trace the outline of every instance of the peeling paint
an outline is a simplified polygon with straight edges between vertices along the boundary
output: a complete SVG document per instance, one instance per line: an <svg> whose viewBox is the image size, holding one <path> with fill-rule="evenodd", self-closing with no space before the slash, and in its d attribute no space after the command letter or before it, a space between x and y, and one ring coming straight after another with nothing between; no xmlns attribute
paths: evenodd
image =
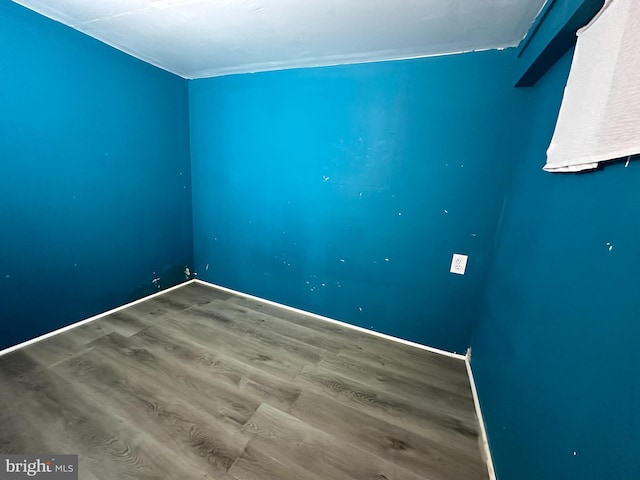
<svg viewBox="0 0 640 480"><path fill-rule="evenodd" d="M606 242L606 246L608 247L608 251L612 251L613 250L613 246L610 242Z"/></svg>
<svg viewBox="0 0 640 480"><path fill-rule="evenodd" d="M328 181L330 180L330 177L328 176L323 176L323 181L327 182Z"/></svg>
<svg viewBox="0 0 640 480"><path fill-rule="evenodd" d="M444 213L447 214L449 213L447 209L444 209Z"/></svg>
<svg viewBox="0 0 640 480"><path fill-rule="evenodd" d="M184 275L185 273L185 279L187 279L188 280L191 274L190 270L188 266L185 266Z"/></svg>
<svg viewBox="0 0 640 480"><path fill-rule="evenodd" d="M625 168L627 168L628 167L630 162L631 157L630 155L627 159L626 163L625 164Z"/></svg>
<svg viewBox="0 0 640 480"><path fill-rule="evenodd" d="M205 270L208 271L209 269L209 264L206 264Z"/></svg>
<svg viewBox="0 0 640 480"><path fill-rule="evenodd" d="M345 259L341 259L339 260L341 263L345 263Z"/></svg>

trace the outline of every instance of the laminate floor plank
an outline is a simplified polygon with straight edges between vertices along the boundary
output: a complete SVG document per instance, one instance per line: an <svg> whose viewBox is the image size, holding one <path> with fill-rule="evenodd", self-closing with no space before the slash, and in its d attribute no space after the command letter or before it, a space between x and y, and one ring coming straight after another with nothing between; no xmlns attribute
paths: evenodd
<svg viewBox="0 0 640 480"><path fill-rule="evenodd" d="M243 454L234 465L231 470L232 475L239 480L327 480L326 477L319 476L308 470L297 465L286 459L276 458L267 454L258 444L255 449L251 443L245 449Z"/></svg>
<svg viewBox="0 0 640 480"><path fill-rule="evenodd" d="M368 360L377 365L385 366L387 363L401 369L419 373L426 367L443 369L447 371L459 372L466 377L466 370L463 362L457 359L397 342L380 340L382 338L335 323L319 319L312 316L282 308L274 305L245 297L236 296L226 301L231 304L242 306L246 308L285 320L297 325L330 335L333 339L341 339L341 351L345 355L351 353L354 357Z"/></svg>
<svg viewBox="0 0 640 480"><path fill-rule="evenodd" d="M229 303L240 306L285 320L295 324L332 335L337 335L342 337L351 341L356 341L368 342L368 335L332 322L317 319L312 316L279 307L275 305L257 300L240 296L235 296L226 301Z"/></svg>
<svg viewBox="0 0 640 480"><path fill-rule="evenodd" d="M396 345L387 345L395 342L383 342L377 347L370 345L363 346L352 343L346 343L337 354L345 359L368 363L373 366L382 368L390 372L417 377L426 381L431 381L428 377L450 377L454 386L459 383L468 384L468 376L464 362L458 359L415 348L416 352L407 353L405 349L413 347L401 345L405 348L400 348Z"/></svg>
<svg viewBox="0 0 640 480"><path fill-rule="evenodd" d="M239 395L244 395L281 408L285 408L293 403L301 393L301 389L293 382L278 377L253 367L236 359L194 344L184 337L174 332L170 335L164 331L159 326L146 329L133 336L128 338L132 347L145 349L159 357L164 356L171 362L198 374L206 377L206 381L224 385L237 391Z"/></svg>
<svg viewBox="0 0 640 480"><path fill-rule="evenodd" d="M26 348L22 348L8 353L0 357L0 382L8 382L32 370L42 366L42 364L30 356L26 352Z"/></svg>
<svg viewBox="0 0 640 480"><path fill-rule="evenodd" d="M89 348L84 340L80 340L71 334L63 334L50 337L28 346L23 349L24 353L36 361L46 366L52 366L59 362L69 358Z"/></svg>
<svg viewBox="0 0 640 480"><path fill-rule="evenodd" d="M362 410L336 401L320 391L305 390L288 411L293 416L313 426L392 462L417 474L429 472L429 478L435 480L484 479L486 475L486 466L476 446L475 440L463 437L453 439L449 436L421 435L395 425Z"/></svg>
<svg viewBox="0 0 640 480"><path fill-rule="evenodd" d="M112 334L93 344L94 348L102 357L105 362L121 371L126 371L131 378L139 378L138 383L151 384L161 390L165 397L181 400L197 410L204 411L231 428L228 433L235 433L233 429L239 429L255 411L261 403L260 395L252 395L237 388L238 385L227 382L228 377L214 376L195 369L184 366L179 362L171 361L153 353L141 346L131 337L127 338Z"/></svg>
<svg viewBox="0 0 640 480"><path fill-rule="evenodd" d="M297 375L302 367L296 361L286 357L275 355L268 348L256 347L242 343L237 345L231 344L223 339L218 338L217 334L206 327L202 328L191 328L174 319L174 320L153 326L159 331L167 335L171 336L188 338L190 342L198 348L205 349L215 355L224 355L237 360L259 371L290 381Z"/></svg>
<svg viewBox="0 0 640 480"><path fill-rule="evenodd" d="M276 331L259 325L254 325L241 319L233 319L234 315L225 314L217 311L213 308L209 309L200 305L180 312L179 322L183 323L196 324L216 332L221 336L231 341L236 342L241 339L276 351L282 350L292 357L298 358L301 362L317 364L323 357L325 351L320 348L307 344L289 336L283 335Z"/></svg>
<svg viewBox="0 0 640 480"><path fill-rule="evenodd" d="M338 353L325 359L326 365L332 364L350 375L357 375L361 378L373 377L382 381L391 378L399 382L407 382L422 386L438 388L456 395L472 400L472 394L466 369L450 369L423 363L419 366L408 369L392 361L387 360L379 361L380 357L373 352L368 351L357 354L347 348L341 348Z"/></svg>
<svg viewBox="0 0 640 480"><path fill-rule="evenodd" d="M155 324L163 316L161 315L157 316L148 315L144 313L140 313L133 306L132 308L119 311L98 320L108 329L108 333L117 333L126 337L131 336ZM164 315L169 315L166 312Z"/></svg>
<svg viewBox="0 0 640 480"><path fill-rule="evenodd" d="M12 416L2 414L2 436L13 437L12 448L2 448L4 453L60 453L79 454L79 468L100 478L132 478L149 479L160 478L162 472L185 473L180 469L175 469L168 461L167 452L149 437L130 428L128 423L116 416L110 415L101 409L92 408L96 403L94 399L89 399L71 383L64 380L49 369L36 369L18 377L14 383L18 390L22 390L19 409L11 409Z"/></svg>
<svg viewBox="0 0 640 480"><path fill-rule="evenodd" d="M343 377L358 381L375 390L386 392L400 396L408 400L411 399L419 403L428 402L432 405L440 405L448 411L450 410L455 414L463 415L467 412L474 412L474 407L472 393L467 381L467 386L457 385L446 386L444 380L440 386L431 382L426 382L419 378L404 376L400 374L386 372L381 368L373 367L366 363L333 355L327 355L322 361L319 366Z"/></svg>
<svg viewBox="0 0 640 480"><path fill-rule="evenodd" d="M59 364L53 369L59 374L70 381L74 381L83 394L100 401L103 409L115 410L133 427L150 435L180 458L194 464L203 474L212 468L221 474L226 472L243 450L248 440L240 432L229 427L208 412L194 407L184 400L167 394L159 387L134 372L114 367L109 358L105 358L99 351L94 350Z"/></svg>
<svg viewBox="0 0 640 480"><path fill-rule="evenodd" d="M271 333L276 333L302 343L327 351L337 353L344 342L332 335L287 321L255 310L228 302L218 300L201 307L201 309L229 320L229 328L243 332L252 333L253 329L265 330Z"/></svg>
<svg viewBox="0 0 640 480"><path fill-rule="evenodd" d="M479 428L465 364L460 360L403 344L198 283L191 283L96 319L0 357L0 453L78 453L82 480L142 479L231 480L452 480L489 480L479 443Z"/></svg>
<svg viewBox="0 0 640 480"><path fill-rule="evenodd" d="M430 478L409 471L312 426L286 413L267 405L262 405L246 426L246 430L253 433L255 437L249 442L249 446L283 463L295 465L322 478L341 480L358 479L423 480ZM294 480L291 475L284 478ZM234 468L229 472L234 473Z"/></svg>
<svg viewBox="0 0 640 480"><path fill-rule="evenodd" d="M426 401L420 402L393 394L377 390L357 381L340 376L329 370L319 367L306 367L296 379L304 389L309 386L312 390L319 389L337 400L362 409L373 416L377 416L391 423L425 436L436 433L440 436L448 436L454 441L466 437L477 441L479 433L474 411L467 412L461 417L456 415L457 411L453 411L445 405L434 405Z"/></svg>
<svg viewBox="0 0 640 480"><path fill-rule="evenodd" d="M180 315L179 317L167 317L155 326L171 335L175 333L189 338L193 343L216 353L220 353L239 360L255 368L289 380L295 377L304 366L311 362L319 363L321 356L318 352L309 352L309 356L303 357L293 354L283 345L261 341L253 337L244 338L233 333L216 328L213 322L203 322L197 318Z"/></svg>
<svg viewBox="0 0 640 480"><path fill-rule="evenodd" d="M0 453L5 454L23 454L58 453L65 453L51 451L49 444L43 436L47 433L43 431L41 426L34 425L31 418L24 416L25 409L21 407L20 402L6 404L0 404Z"/></svg>
<svg viewBox="0 0 640 480"><path fill-rule="evenodd" d="M190 306L205 304L217 300L225 301L233 297L233 294L216 288L212 288L209 286L197 283L188 284L188 288L180 288L167 293L168 295L175 294L183 296L186 299L191 300Z"/></svg>

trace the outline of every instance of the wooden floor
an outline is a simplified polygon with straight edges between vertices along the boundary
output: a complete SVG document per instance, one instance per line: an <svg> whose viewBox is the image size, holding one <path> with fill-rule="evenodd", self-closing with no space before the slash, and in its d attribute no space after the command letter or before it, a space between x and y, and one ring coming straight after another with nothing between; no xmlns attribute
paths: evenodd
<svg viewBox="0 0 640 480"><path fill-rule="evenodd" d="M0 357L0 453L79 453L80 479L319 480L347 479L386 480L488 479L479 444L479 428L464 362L414 348L202 285L193 283Z"/></svg>

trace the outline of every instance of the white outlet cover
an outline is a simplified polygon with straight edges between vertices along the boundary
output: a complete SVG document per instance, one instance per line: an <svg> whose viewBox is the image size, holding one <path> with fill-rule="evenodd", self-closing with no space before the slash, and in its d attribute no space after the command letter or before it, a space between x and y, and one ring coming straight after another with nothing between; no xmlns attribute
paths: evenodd
<svg viewBox="0 0 640 480"><path fill-rule="evenodd" d="M452 262L451 265L450 272L456 274L463 275L465 274L468 257L467 255L457 254L453 254Z"/></svg>

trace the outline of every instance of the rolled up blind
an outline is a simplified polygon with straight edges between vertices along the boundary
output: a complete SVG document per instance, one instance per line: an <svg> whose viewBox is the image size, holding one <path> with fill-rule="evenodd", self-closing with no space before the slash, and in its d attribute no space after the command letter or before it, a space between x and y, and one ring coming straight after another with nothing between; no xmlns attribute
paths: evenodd
<svg viewBox="0 0 640 480"><path fill-rule="evenodd" d="M552 172L572 172L596 168L600 162L622 158L640 153L640 0L607 0L603 8L589 24L578 31L578 39L554 134L547 152L547 162L543 169Z"/></svg>

